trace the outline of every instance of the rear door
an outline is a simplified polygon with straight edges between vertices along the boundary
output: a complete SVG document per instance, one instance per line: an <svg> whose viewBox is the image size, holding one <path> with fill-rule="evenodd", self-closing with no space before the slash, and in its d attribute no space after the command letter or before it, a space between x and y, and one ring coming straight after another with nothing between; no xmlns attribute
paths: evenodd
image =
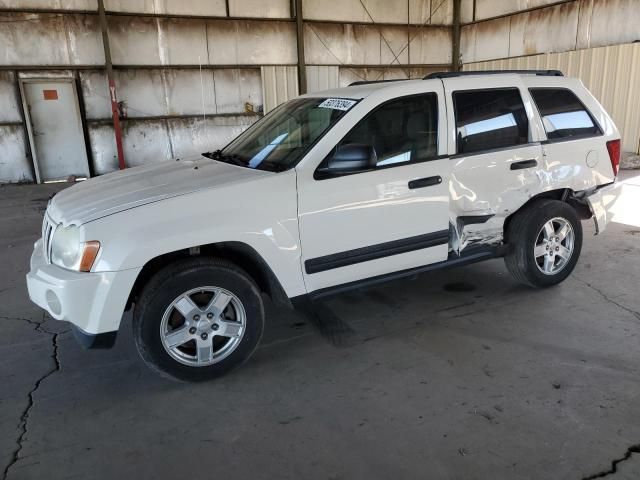
<svg viewBox="0 0 640 480"><path fill-rule="evenodd" d="M326 156L318 158L312 168L299 170L298 179L299 224L302 250L302 264L306 287L308 292L446 260L448 251L449 225L448 204L449 159L446 154L446 120L442 86L440 82L425 83L421 93L382 101L360 116L356 124L345 128L346 133L332 141ZM332 153L339 147L351 144L365 144L375 147L377 165L370 170L344 175L317 175Z"/></svg>
<svg viewBox="0 0 640 480"><path fill-rule="evenodd" d="M455 247L460 250L472 243L489 243L501 240L503 219L514 212L532 196L541 191L546 181L544 174L546 167L542 156L541 137L541 124L535 116L528 92L516 75L491 75L485 76L444 79L448 108L449 123L453 126L449 138L449 150L456 153L452 155L451 192L452 197L451 208L454 217L483 217L484 222L489 217L494 228L482 228L485 234L475 237L459 231L460 241ZM465 218L466 222L474 225L473 219ZM459 221L457 227L462 228Z"/></svg>

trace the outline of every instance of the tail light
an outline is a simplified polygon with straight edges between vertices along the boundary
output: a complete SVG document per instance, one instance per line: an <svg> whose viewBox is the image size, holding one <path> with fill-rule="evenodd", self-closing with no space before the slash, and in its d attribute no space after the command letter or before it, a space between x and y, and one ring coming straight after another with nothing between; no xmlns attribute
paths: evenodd
<svg viewBox="0 0 640 480"><path fill-rule="evenodd" d="M618 172L620 159L621 149L621 143L620 138L616 140L608 141L606 144L611 163L614 175L617 176Z"/></svg>

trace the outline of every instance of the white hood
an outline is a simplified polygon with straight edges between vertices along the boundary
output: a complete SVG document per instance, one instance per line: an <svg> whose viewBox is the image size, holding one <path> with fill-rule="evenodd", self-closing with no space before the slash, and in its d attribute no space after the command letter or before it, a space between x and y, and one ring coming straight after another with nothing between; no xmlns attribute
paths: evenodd
<svg viewBox="0 0 640 480"><path fill-rule="evenodd" d="M55 222L78 225L139 206L225 184L226 185L253 180L273 173L228 164L198 156L180 160L175 160L135 167L97 177L77 184L56 194L48 207L48 213Z"/></svg>

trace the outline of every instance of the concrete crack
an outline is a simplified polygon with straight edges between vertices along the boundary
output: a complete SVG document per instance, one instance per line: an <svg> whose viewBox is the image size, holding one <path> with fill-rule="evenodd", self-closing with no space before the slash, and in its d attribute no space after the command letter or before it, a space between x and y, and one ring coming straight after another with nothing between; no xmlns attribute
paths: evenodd
<svg viewBox="0 0 640 480"><path fill-rule="evenodd" d="M51 335L56 334L44 328L44 324L46 321L46 317L41 321L34 320L20 317L0 316L0 320L17 321L21 321L29 324L34 326L34 331ZM69 330L66 330L58 333L62 334L67 332Z"/></svg>
<svg viewBox="0 0 640 480"><path fill-rule="evenodd" d="M611 462L611 467L607 470L591 475L584 477L583 476L583 480L593 480L599 478L603 478L616 473L619 463L629 460L632 455L640 453L640 444L636 444L629 447L621 458L616 459Z"/></svg>
<svg viewBox="0 0 640 480"><path fill-rule="evenodd" d="M602 291L596 287L583 280L579 278L574 276L575 279L584 285L588 287L600 295L603 299L612 304L622 309L635 316L640 321L640 312L636 311L617 302Z"/></svg>
<svg viewBox="0 0 640 480"><path fill-rule="evenodd" d="M6 320L10 321L12 320L25 322L35 326L35 330L38 331L38 327L42 324L38 321L25 318L18 317L4 316L0 316L0 320Z"/></svg>
<svg viewBox="0 0 640 480"><path fill-rule="evenodd" d="M28 421L31 410L35 404L34 395L39 388L43 381L55 373L60 370L61 366L58 357L58 338L61 333L54 333L40 329L41 325L38 322L22 319L30 323L37 325L35 330L39 332L48 334L52 336L52 351L51 358L53 361L53 367L37 380L28 395L28 403L21 416L19 426L20 434L16 441L16 447L13 452L11 460L4 470L2 479L7 480L10 469L19 461L24 439L28 431Z"/></svg>
<svg viewBox="0 0 640 480"><path fill-rule="evenodd" d="M583 477L583 480L591 480L599 478L603 478L616 473L619 464L630 459L632 455L640 453L640 444L636 444L629 447L621 458L615 459L611 462L611 467L607 470ZM640 321L640 312L636 311L617 302L602 291L589 283L579 278L574 276L576 280L588 287L597 293L606 301L635 316Z"/></svg>

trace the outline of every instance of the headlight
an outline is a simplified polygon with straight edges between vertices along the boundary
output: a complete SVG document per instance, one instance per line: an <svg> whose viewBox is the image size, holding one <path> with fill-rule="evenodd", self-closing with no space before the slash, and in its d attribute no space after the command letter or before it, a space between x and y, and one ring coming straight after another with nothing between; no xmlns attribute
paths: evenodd
<svg viewBox="0 0 640 480"><path fill-rule="evenodd" d="M54 264L67 269L86 272L90 271L100 248L100 243L96 241L80 242L80 231L78 227L72 225L68 227L58 227L54 233L51 246L51 260Z"/></svg>

